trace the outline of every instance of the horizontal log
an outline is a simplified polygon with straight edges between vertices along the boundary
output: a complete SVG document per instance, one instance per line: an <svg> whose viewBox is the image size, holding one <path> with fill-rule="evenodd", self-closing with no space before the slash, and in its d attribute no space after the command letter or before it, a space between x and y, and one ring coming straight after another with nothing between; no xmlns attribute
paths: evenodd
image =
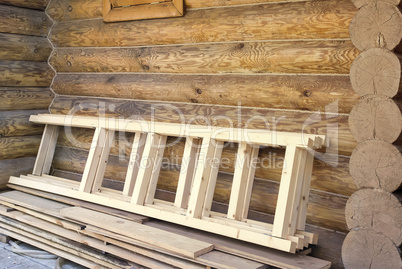
<svg viewBox="0 0 402 269"><path fill-rule="evenodd" d="M105 24L102 19L81 21L59 22L53 27L50 37L55 46L59 47L126 46L134 46L164 44L178 44L206 42L247 41L260 40L287 39L332 38L349 38L348 27L357 10L349 0L332 0L330 1L316 1L281 3L273 5L267 4L211 9L188 10L185 16L180 18L161 19Z"/></svg>
<svg viewBox="0 0 402 269"><path fill-rule="evenodd" d="M1 101L0 106L0 111L5 110L12 110L17 109L22 110L43 109L47 109L53 99L54 95L49 88L31 87L0 87L0 97Z"/></svg>
<svg viewBox="0 0 402 269"><path fill-rule="evenodd" d="M36 136L26 136L10 137L0 138L0 160L11 159L25 157L29 157L36 156L39 146L41 139L41 135Z"/></svg>
<svg viewBox="0 0 402 269"><path fill-rule="evenodd" d="M0 4L9 5L13 6L26 8L30 9L45 10L50 0L0 0Z"/></svg>
<svg viewBox="0 0 402 269"><path fill-rule="evenodd" d="M338 114L313 112L255 108L249 108L229 106L221 106L158 102L100 98L91 98L64 96L57 96L51 107L51 112L55 114L68 114L96 116L100 113L104 116L122 117L127 118L136 119L153 120L162 122L183 123L188 123L200 125L209 125L227 127L240 127L254 129L261 129L291 132L314 133L327 136L330 141L330 145L326 149L327 154L328 152L343 155L350 155L352 151L356 146L356 142L349 131L348 122L348 116L344 114ZM327 110L333 112L336 108L336 104L333 106L329 106Z"/></svg>
<svg viewBox="0 0 402 269"><path fill-rule="evenodd" d="M19 176L23 174L24 175L31 173L32 173L34 164L35 162L35 157L23 157L25 158L20 158L4 160L0 160L0 189L5 187L8 181L10 176Z"/></svg>
<svg viewBox="0 0 402 269"><path fill-rule="evenodd" d="M312 188L319 190L331 192L349 196L357 189L348 171L349 158L341 156L330 156L333 158L319 159L315 159L314 163L312 180L311 184ZM285 149L263 147L260 149L259 158L257 164L256 177L275 181L280 181L282 171ZM89 150L94 132L92 129L73 128L70 132L61 131L59 136L58 145L65 147ZM182 160L184 148L184 139L177 139L169 136L163 158L163 162L178 166L180 166ZM109 153L127 159L129 157L133 135L119 133L116 137ZM222 158L220 165L220 171L230 173L234 172L237 149L237 144L229 144L223 149Z"/></svg>
<svg viewBox="0 0 402 269"><path fill-rule="evenodd" d="M0 87L15 86L31 86L35 87L39 86L50 86L54 75L54 72L46 62L19 61L4 61L0 61Z"/></svg>
<svg viewBox="0 0 402 269"><path fill-rule="evenodd" d="M235 106L239 104L243 106L252 107L307 110L314 111L324 111L326 106L334 102L338 101L338 112L348 114L360 98L353 90L351 86L349 76L297 75L239 75L235 74L217 75L141 74L72 74L60 73L55 78L51 88L57 93L61 95L100 96L106 97L173 102L179 102L222 105L231 105Z"/></svg>
<svg viewBox="0 0 402 269"><path fill-rule="evenodd" d="M385 2L394 5L398 5L400 4L400 0L352 0L352 1L357 8L360 8L367 4L369 4L374 2L376 3L381 2Z"/></svg>
<svg viewBox="0 0 402 269"><path fill-rule="evenodd" d="M14 34L8 34L0 33L0 60L13 60L36 61L47 61L50 55L52 48L50 42L44 37L30 36Z"/></svg>
<svg viewBox="0 0 402 269"><path fill-rule="evenodd" d="M346 231L346 226L344 216L344 210L347 198L343 196L312 190L310 196L310 200L307 219L308 223L340 231ZM257 178L254 182L253 193L250 209L270 214L275 212L276 201L279 186L278 182L260 179ZM53 164L55 169L64 170L82 174L87 159L88 151L68 148L63 148L57 147ZM169 191L175 192L180 171L177 167L168 167L162 166L158 183L158 188ZM124 180L128 164L128 160L120 160L118 156L110 155L105 174L105 178L117 180ZM232 175L221 173L219 175L214 197L215 201L227 204L229 199L232 179Z"/></svg>
<svg viewBox="0 0 402 269"><path fill-rule="evenodd" d="M47 36L49 30L52 23L46 14L42 11L4 5L0 5L0 32L5 33L11 33L27 35L42 36Z"/></svg>
<svg viewBox="0 0 402 269"><path fill-rule="evenodd" d="M12 111L0 111L0 137L22 136L31 135L37 135L43 133L43 125L36 125L32 124L29 120L30 115L41 113L46 113L46 110L14 110Z"/></svg>
<svg viewBox="0 0 402 269"><path fill-rule="evenodd" d="M277 42L264 42L226 43L171 46L165 46L134 48L88 48L74 49L68 48L55 50L50 59L50 64L59 72L140 72L163 73L339 73L348 74L352 63L359 53L350 41L281 41Z"/></svg>

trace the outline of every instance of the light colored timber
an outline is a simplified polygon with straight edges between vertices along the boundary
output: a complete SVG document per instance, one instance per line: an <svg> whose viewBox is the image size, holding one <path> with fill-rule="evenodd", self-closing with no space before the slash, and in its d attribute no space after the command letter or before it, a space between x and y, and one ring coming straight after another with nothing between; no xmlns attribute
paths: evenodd
<svg viewBox="0 0 402 269"><path fill-rule="evenodd" d="M386 2L379 1L377 2L372 2L361 7L351 21L349 29L351 41L359 50L363 51L372 48L384 48L390 50L394 49L398 44L402 37L402 30L401 26L402 22L402 15L398 8L394 5Z"/></svg>
<svg viewBox="0 0 402 269"><path fill-rule="evenodd" d="M147 136L148 135L138 132L135 135L132 146L130 154L130 158L127 172L126 177L124 183L123 195L132 196L135 184L138 174L139 168L141 164L142 157Z"/></svg>
<svg viewBox="0 0 402 269"><path fill-rule="evenodd" d="M58 137L59 130L59 126L51 125L46 125L43 133L41 142L39 148L38 153L35 164L32 174L39 176L43 174L49 174L55 150Z"/></svg>

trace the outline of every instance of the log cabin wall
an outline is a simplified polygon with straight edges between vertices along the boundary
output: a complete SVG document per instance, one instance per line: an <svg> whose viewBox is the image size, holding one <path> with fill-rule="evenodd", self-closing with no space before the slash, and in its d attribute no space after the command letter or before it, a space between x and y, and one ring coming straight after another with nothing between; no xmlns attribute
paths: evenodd
<svg viewBox="0 0 402 269"><path fill-rule="evenodd" d="M56 22L50 33L50 40L55 48L49 60L57 73L51 88L57 93L50 112L61 114L120 116L150 120L231 126L246 126L250 128L276 128L277 130L326 134L332 138L331 145L315 160L308 214L309 228L321 234L320 246L315 249L315 255L332 261L335 268L342 268L340 249L347 229L344 214L346 200L357 189L348 171L349 156L357 145L348 128L348 114L360 98L352 88L349 77L350 66L359 53L350 41L349 24L358 10L350 0L288 1L253 0L215 1L185 0L186 14L181 18L160 19L111 23L102 22L102 0L52 0L47 10L48 15ZM280 161L284 154L284 149L265 148L260 152L261 164L270 168L257 168L251 207L253 217L263 218L274 212L281 171ZM83 171L92 135L90 130L73 129L71 134L61 134L53 163L54 174L68 178L78 178ZM170 199L176 188L184 142L180 142L165 151L165 161L158 184L160 196ZM124 180L129 156L129 146L123 142L133 137L121 137L112 149L105 176L115 185ZM216 206L225 207L229 199L236 149L235 145L225 148L223 155L228 161L220 170L215 196Z"/></svg>
<svg viewBox="0 0 402 269"><path fill-rule="evenodd" d="M53 98L50 87L54 73L47 62L49 56L52 50L51 43L46 38L52 22L44 12L49 0L35 1L14 1L0 0L0 7L0 189L4 187L10 176L31 173L44 127L30 124L28 115L46 112Z"/></svg>

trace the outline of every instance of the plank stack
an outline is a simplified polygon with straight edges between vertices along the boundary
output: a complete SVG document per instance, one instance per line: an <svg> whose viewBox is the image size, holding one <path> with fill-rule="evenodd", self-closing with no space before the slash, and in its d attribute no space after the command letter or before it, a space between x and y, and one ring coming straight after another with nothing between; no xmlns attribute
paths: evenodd
<svg viewBox="0 0 402 269"><path fill-rule="evenodd" d="M399 189L402 183L402 157L399 149L392 144L399 138L402 128L402 118L400 109L392 99L398 92L400 86L401 68L400 60L392 51L398 44L402 37L402 15L398 8L399 0L380 1L364 0L354 0L354 4L359 9L350 26L350 36L353 43L362 52L353 62L350 73L351 82L354 89L362 98L351 111L349 119L349 127L358 144L352 154L350 162L350 172L359 190L354 193L349 199L346 206L346 221L350 232L343 243L342 254L343 261L346 268L402 268L402 263L398 247L402 242L402 206L397 194L391 194Z"/></svg>

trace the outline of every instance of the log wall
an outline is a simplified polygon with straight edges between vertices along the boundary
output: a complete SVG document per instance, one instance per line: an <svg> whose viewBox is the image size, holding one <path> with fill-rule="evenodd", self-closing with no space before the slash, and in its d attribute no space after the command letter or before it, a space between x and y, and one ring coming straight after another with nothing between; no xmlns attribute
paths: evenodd
<svg viewBox="0 0 402 269"><path fill-rule="evenodd" d="M330 145L318 154L314 166L308 223L340 232L347 231L344 214L347 199L357 188L348 171L349 156L357 145L348 127L348 115L360 97L353 89L349 75L352 63L361 53L352 43L349 36L349 26L357 11L351 0L309 0L301 1L263 0L207 1L185 0L186 12L185 17L111 23L102 22L102 0L51 0L46 13L56 22L49 36L54 48L49 63L58 71L51 88L58 94L51 106L51 112L62 114L117 116L150 120L255 128L265 128L273 130L327 134L331 139ZM260 154L261 163L269 163L268 167L257 168L255 190L251 204L252 209L264 214L273 214L275 207L275 200L281 168L280 161L284 153L283 149L264 148ZM61 133L53 165L56 170L66 175L82 173L91 138L91 132L75 129L68 135ZM177 183L179 162L183 149L183 141L166 149L164 162L166 166L161 173L158 187L163 190L173 192ZM130 137L120 137L111 152L111 160L106 170L106 176L112 180L123 181L128 158ZM237 145L224 150L228 165L220 167L220 176L215 195L215 202L228 203L235 155ZM340 248L343 240L342 235L317 253L333 261L335 269L342 267Z"/></svg>
<svg viewBox="0 0 402 269"><path fill-rule="evenodd" d="M4 188L10 176L31 173L44 126L34 125L28 121L31 114L45 113L54 96L50 89L51 83L55 73L47 63L52 47L47 37L52 22L44 12L49 0L40 1L0 1L0 124L0 189Z"/></svg>

